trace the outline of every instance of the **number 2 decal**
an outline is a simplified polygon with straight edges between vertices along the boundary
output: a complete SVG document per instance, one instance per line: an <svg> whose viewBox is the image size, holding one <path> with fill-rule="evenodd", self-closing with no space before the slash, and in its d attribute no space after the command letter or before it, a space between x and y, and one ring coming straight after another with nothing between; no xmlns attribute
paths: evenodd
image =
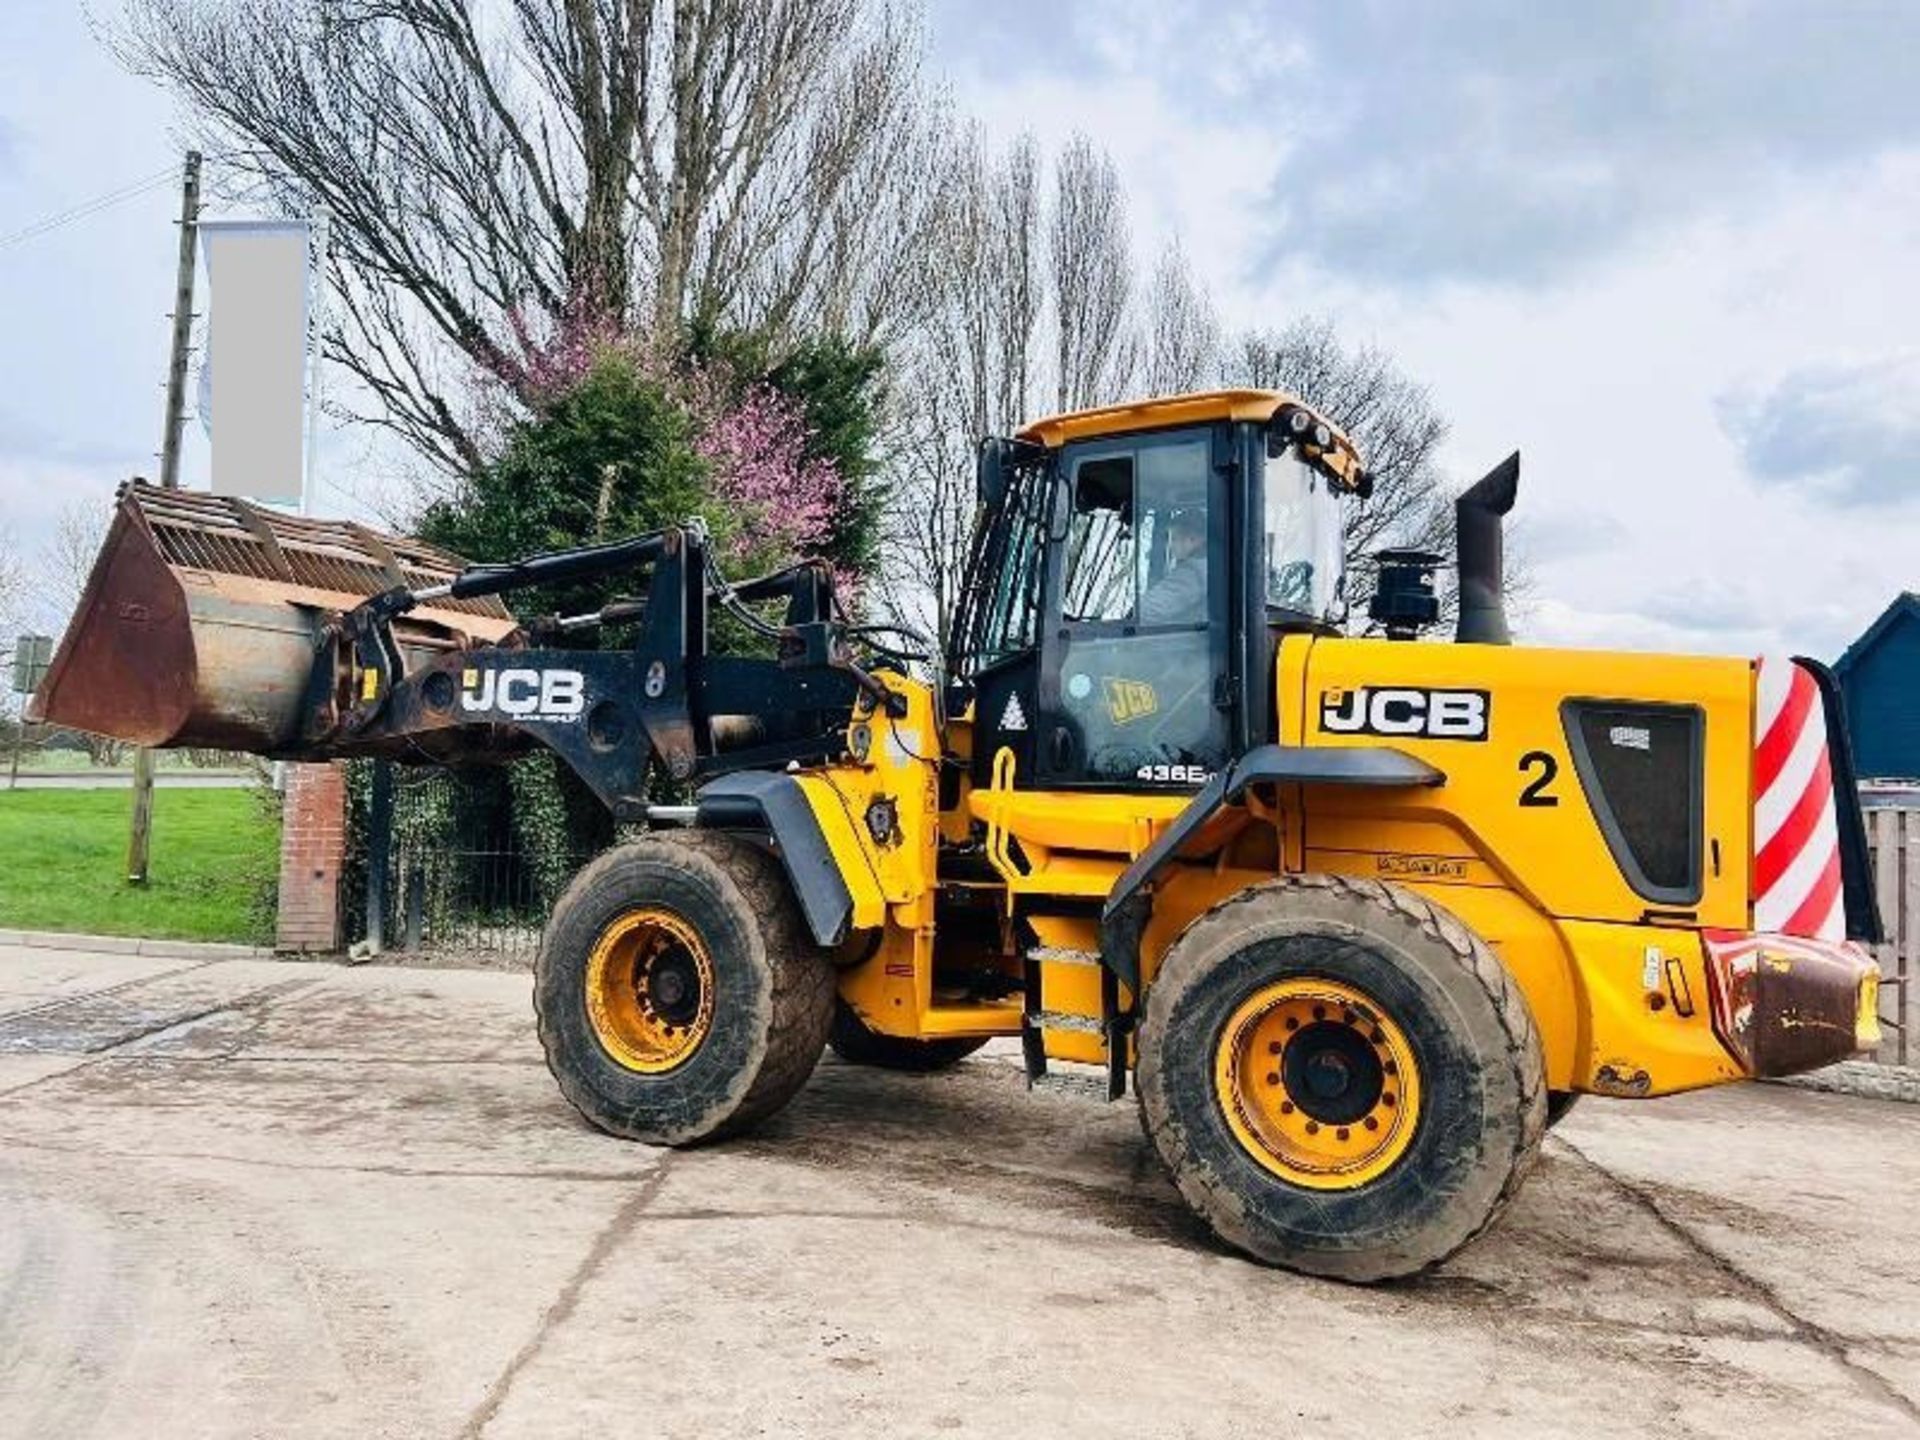
<svg viewBox="0 0 1920 1440"><path fill-rule="evenodd" d="M1560 797L1547 791L1558 775L1558 764L1555 758L1547 752L1535 750L1522 754L1518 767L1521 774L1534 776L1522 789L1518 804L1524 808L1556 807Z"/></svg>

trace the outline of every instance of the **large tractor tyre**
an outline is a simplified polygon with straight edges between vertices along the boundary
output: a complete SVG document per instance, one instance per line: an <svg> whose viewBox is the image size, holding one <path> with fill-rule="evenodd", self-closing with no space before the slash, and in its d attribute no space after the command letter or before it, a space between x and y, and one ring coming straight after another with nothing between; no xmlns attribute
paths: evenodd
<svg viewBox="0 0 1920 1440"><path fill-rule="evenodd" d="M1545 1130L1546 1098L1540 1041L1524 997L1497 958L1457 919L1409 890L1378 882L1309 874L1249 888L1195 920L1174 944L1147 995L1136 1074L1143 1124L1185 1198L1222 1239L1262 1261L1341 1280L1370 1282L1408 1275L1443 1261L1490 1226L1518 1189L1536 1154Z"/></svg>
<svg viewBox="0 0 1920 1440"><path fill-rule="evenodd" d="M744 838L689 829L658 835L612 849L583 869L564 892L547 925L535 971L534 1004L548 1065L566 1097L585 1118L610 1133L654 1144L684 1145L743 1131L782 1107L803 1085L821 1055L833 1017L836 979L828 957L812 942L778 862Z"/></svg>
<svg viewBox="0 0 1920 1440"><path fill-rule="evenodd" d="M885 1035L868 1027L853 1008L838 1000L827 1043L837 1057L846 1063L904 1072L927 1073L948 1069L982 1047L986 1038L947 1038L924 1040Z"/></svg>
<svg viewBox="0 0 1920 1440"><path fill-rule="evenodd" d="M1547 1103L1546 1123L1548 1130L1556 1127L1574 1108L1581 1097L1580 1092L1564 1091L1549 1091Z"/></svg>

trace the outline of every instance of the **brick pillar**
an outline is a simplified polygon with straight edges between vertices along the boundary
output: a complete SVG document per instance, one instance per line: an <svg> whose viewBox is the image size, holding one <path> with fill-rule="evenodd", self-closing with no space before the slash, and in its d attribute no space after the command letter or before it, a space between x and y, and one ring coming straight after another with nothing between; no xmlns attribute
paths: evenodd
<svg viewBox="0 0 1920 1440"><path fill-rule="evenodd" d="M344 860L347 804L345 764L337 763L286 765L276 946L281 951L335 951L341 947L340 878Z"/></svg>

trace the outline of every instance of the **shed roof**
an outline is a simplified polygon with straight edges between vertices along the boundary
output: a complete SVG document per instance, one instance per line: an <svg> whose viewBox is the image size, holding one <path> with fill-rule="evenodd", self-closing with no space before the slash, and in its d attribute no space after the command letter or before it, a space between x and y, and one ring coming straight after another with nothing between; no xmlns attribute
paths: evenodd
<svg viewBox="0 0 1920 1440"><path fill-rule="evenodd" d="M1920 596L1910 591L1898 595L1871 625L1848 647L1835 664L1835 671L1843 674L1862 659L1885 638L1898 621L1904 618L1920 619Z"/></svg>

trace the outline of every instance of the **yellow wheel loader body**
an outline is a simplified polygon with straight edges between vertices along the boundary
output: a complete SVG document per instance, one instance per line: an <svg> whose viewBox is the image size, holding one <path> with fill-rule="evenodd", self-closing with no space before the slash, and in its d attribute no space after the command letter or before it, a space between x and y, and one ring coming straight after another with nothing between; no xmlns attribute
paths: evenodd
<svg viewBox="0 0 1920 1440"><path fill-rule="evenodd" d="M1030 1081L1064 1061L1102 1067L1110 1099L1136 1089L1148 1134L1182 1192L1225 1241L1258 1258L1344 1279L1385 1279L1438 1263L1489 1225L1521 1184L1547 1125L1579 1093L1641 1098L1821 1065L1875 1044L1878 928L1838 690L1813 662L1534 649L1506 643L1498 529L1517 487L1517 456L1460 498L1455 643L1419 640L1440 617L1439 556L1405 549L1378 555L1366 639L1344 564L1344 513L1373 489L1358 450L1328 417L1278 391L1185 395L1054 417L982 448L979 526L942 656L845 616L821 565L727 581L698 526L476 567L411 541L223 501L131 486L34 714L156 745L227 745L290 758L386 757L489 764L546 745L619 817L660 831L595 860L555 907L535 979L541 1038L564 1093L597 1125L624 1136L678 1145L739 1131L785 1103L829 1041L847 1062L934 1071L990 1036L1018 1037ZM644 576L644 597L517 623L497 597L532 585ZM758 653L713 654L708 612L725 612ZM563 638L595 628L624 638L595 650ZM691 802L650 799L660 778L692 792Z"/></svg>

